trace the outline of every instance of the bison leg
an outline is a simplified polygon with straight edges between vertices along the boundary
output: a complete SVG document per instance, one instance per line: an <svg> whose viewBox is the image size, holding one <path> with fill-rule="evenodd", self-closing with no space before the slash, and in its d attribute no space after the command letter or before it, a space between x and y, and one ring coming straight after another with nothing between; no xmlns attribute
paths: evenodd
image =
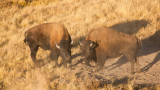
<svg viewBox="0 0 160 90"><path fill-rule="evenodd" d="M31 44L33 45L29 45L31 52L31 57L34 63L36 63L36 54L38 50L39 45L38 47L38 45Z"/></svg>
<svg viewBox="0 0 160 90"><path fill-rule="evenodd" d="M131 65L131 74L135 73L134 72L134 66L136 61L135 56L130 55L126 55L127 59L130 61Z"/></svg>
<svg viewBox="0 0 160 90"><path fill-rule="evenodd" d="M66 69L67 67L67 59L66 61L63 57L63 64Z"/></svg>
<svg viewBox="0 0 160 90"><path fill-rule="evenodd" d="M104 68L105 60L101 59L103 60L99 62L100 69L103 71L104 71Z"/></svg>
<svg viewBox="0 0 160 90"><path fill-rule="evenodd" d="M100 68L101 71L105 71L104 70L105 59L103 58L97 58L96 69L97 70Z"/></svg>
<svg viewBox="0 0 160 90"><path fill-rule="evenodd" d="M62 57L62 59L63 63L61 64L65 65L63 66L67 68L67 63L70 64L71 64L71 58L66 58Z"/></svg>
<svg viewBox="0 0 160 90"><path fill-rule="evenodd" d="M86 59L88 60L85 60L85 64L88 66L92 66L90 64L90 60Z"/></svg>
<svg viewBox="0 0 160 90"><path fill-rule="evenodd" d="M134 72L135 59L131 59L133 60L130 60L131 64L131 74L135 73Z"/></svg>
<svg viewBox="0 0 160 90"><path fill-rule="evenodd" d="M140 70L139 61L136 56L135 60L137 65L137 71L139 74Z"/></svg>
<svg viewBox="0 0 160 90"><path fill-rule="evenodd" d="M51 56L50 54L51 59L55 60L55 66L58 66L58 59L59 55L57 51L51 51Z"/></svg>

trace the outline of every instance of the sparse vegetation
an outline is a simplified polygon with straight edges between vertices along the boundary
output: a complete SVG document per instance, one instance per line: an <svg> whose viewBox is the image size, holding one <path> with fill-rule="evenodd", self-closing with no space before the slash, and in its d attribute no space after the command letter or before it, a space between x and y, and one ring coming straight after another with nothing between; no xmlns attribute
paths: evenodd
<svg viewBox="0 0 160 90"><path fill-rule="evenodd" d="M115 78L111 76L107 75L102 72L97 73L93 72L93 68L80 63L81 62L79 54L79 47L77 44L90 30L94 28L108 26L116 29L122 32L128 33L138 37L138 38L142 40L147 38L153 35L156 31L160 30L160 0L32 0L32 2L26 2L29 0L1 0L0 3L0 67L0 89L5 90L48 90L52 89L65 90L84 90L91 89L114 90L122 89L127 90L141 89L148 90L148 89L155 90L159 90L160 86L156 84L156 85L139 85L135 83L135 79L136 79L138 75L128 76L131 78L121 78L126 83L120 83L118 84L114 81L117 81L118 77ZM67 27L69 32L71 36L74 41L74 46L72 50L73 59L72 60L73 68L66 68L62 67L58 68L54 68L54 61L50 61L50 59L48 56L50 52L40 49L37 54L38 60L42 67L38 68L35 68L31 59L29 47L23 43L24 36L24 32L28 29L38 24L46 23L49 22L59 22L63 24ZM62 60L60 58L59 62ZM129 74L123 73L127 75Z"/></svg>

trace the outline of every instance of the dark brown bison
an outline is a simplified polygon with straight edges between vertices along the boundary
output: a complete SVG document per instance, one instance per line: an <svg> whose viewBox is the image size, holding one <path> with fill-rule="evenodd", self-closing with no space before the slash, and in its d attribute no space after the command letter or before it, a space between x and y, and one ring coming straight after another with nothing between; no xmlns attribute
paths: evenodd
<svg viewBox="0 0 160 90"><path fill-rule="evenodd" d="M25 32L25 37L24 42L28 44L30 48L31 52L31 56L32 60L36 63L36 55L38 48L39 47L43 48L45 50L51 50L51 54L50 55L52 59L55 59L56 65L57 67L58 63L58 57L61 56L63 60L63 62L65 65L66 67L67 63L68 61L69 63L71 56L71 38L65 26L61 24L57 23L44 23L46 24L41 24L33 27L33 28L30 29Z"/></svg>
<svg viewBox="0 0 160 90"><path fill-rule="evenodd" d="M83 41L79 44L81 45L82 57L83 57L87 60L87 64L90 60L93 60L97 62L96 67L99 66L102 68L104 67L105 61L108 58L113 58L117 57L121 55L125 55L130 62L131 64L131 73L135 72L134 71L134 67L135 61L137 64L137 68L139 73L139 63L137 59L137 53L141 46L141 42L135 37L125 33L119 32L110 28L98 28L93 30L87 35L86 40Z"/></svg>

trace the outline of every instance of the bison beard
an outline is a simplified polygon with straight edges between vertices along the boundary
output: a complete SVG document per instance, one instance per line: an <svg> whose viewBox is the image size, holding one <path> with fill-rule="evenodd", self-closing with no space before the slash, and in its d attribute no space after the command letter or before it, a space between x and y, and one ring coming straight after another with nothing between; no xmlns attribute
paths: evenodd
<svg viewBox="0 0 160 90"><path fill-rule="evenodd" d="M80 43L81 47L80 48L82 52L81 54L82 58L83 58L87 61L86 62L85 61L86 65L88 65L90 64L88 63L92 61L97 62L96 53L95 49L98 45L97 41L96 43L90 40L86 40L88 41L82 41L82 43Z"/></svg>
<svg viewBox="0 0 160 90"><path fill-rule="evenodd" d="M62 40L58 46L56 43L56 46L59 50L59 55L62 57L64 65L65 65L66 68L67 66L67 62L71 63L71 47L70 43L72 43L68 40Z"/></svg>

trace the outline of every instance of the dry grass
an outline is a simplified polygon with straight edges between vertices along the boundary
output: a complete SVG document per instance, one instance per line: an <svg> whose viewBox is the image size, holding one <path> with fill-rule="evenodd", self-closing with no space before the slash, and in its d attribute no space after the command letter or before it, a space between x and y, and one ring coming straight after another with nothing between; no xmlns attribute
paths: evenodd
<svg viewBox="0 0 160 90"><path fill-rule="evenodd" d="M160 0L98 0L55 0L51 2L51 0L36 0L28 4L24 1L16 0L11 1L9 0L3 0L0 4L0 59L0 89L9 90L42 90L57 89L64 90L62 89L70 90L100 89L104 90L125 89L133 90L134 86L134 80L129 82L127 85L123 85L115 86L111 83L104 84L99 80L94 78L94 74L92 74L90 69L81 68L85 66L77 65L72 71L68 68L53 68L54 62L47 63L39 69L35 68L29 55L30 51L28 47L23 42L24 36L24 32L29 28L35 25L48 22L58 22L62 23L67 27L72 38L76 43L92 29L94 28L107 26L115 28L120 31L135 35L136 36L141 39L144 39L150 36L155 32L160 29ZM48 56L49 52L41 49L38 51L37 58L40 59L45 59L42 61L46 62L49 60ZM78 46L72 49L72 54L76 54L80 52ZM80 57L76 57L73 61L74 64ZM155 88L160 88L160 87L156 86ZM25 6L20 8L19 6Z"/></svg>

